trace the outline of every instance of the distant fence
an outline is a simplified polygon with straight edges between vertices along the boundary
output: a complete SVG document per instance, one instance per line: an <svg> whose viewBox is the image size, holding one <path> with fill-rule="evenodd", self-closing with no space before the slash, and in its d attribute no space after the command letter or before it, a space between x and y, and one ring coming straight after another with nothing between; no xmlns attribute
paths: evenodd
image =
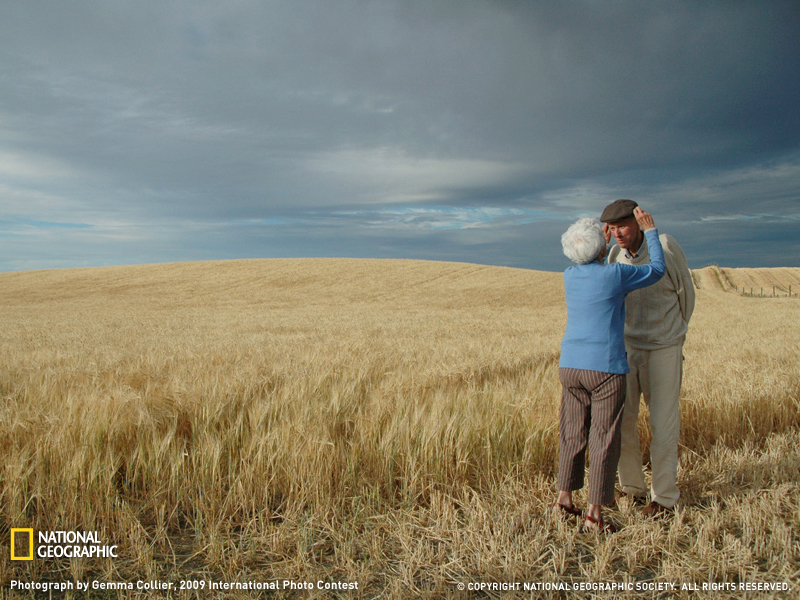
<svg viewBox="0 0 800 600"><path fill-rule="evenodd" d="M798 293L793 293L791 284L788 287L788 291L778 289L777 286L773 286L770 294L768 285L766 295L764 286L759 288L753 287L742 287L741 290L738 286L733 285L734 290L741 294L740 295L748 297L770 298L785 297L797 297Z"/></svg>
<svg viewBox="0 0 800 600"><path fill-rule="evenodd" d="M720 286L726 291L734 291L745 297L770 298L787 297L798 297L798 293L792 291L792 285L788 285L788 290L781 286L776 285L768 286L746 286L740 287L732 282L728 275L716 264L713 263L709 266L711 271L716 277ZM694 280L694 273L692 273L693 278Z"/></svg>

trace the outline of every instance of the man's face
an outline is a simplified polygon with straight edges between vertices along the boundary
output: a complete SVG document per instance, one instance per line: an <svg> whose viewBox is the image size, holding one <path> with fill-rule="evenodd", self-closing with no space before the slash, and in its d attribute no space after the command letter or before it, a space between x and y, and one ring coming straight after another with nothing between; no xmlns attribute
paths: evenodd
<svg viewBox="0 0 800 600"><path fill-rule="evenodd" d="M625 219L608 223L609 231L619 247L623 249L631 249L635 252L638 248L640 228L634 216Z"/></svg>

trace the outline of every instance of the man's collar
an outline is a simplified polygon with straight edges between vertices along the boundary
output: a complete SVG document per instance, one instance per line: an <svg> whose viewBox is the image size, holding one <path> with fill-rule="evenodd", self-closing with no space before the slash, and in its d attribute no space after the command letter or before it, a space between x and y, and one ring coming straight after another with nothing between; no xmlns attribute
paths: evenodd
<svg viewBox="0 0 800 600"><path fill-rule="evenodd" d="M637 258L641 254L643 247L646 243L646 239L644 235L644 232L640 230L639 233L641 236L641 241L638 247L636 252L633 252L628 249L625 250L627 259Z"/></svg>
<svg viewBox="0 0 800 600"><path fill-rule="evenodd" d="M636 252L633 252L628 249L625 249L625 254L628 259L634 259L639 257L642 253L646 247L646 238L643 231L639 231L640 235L642 236L641 241Z"/></svg>

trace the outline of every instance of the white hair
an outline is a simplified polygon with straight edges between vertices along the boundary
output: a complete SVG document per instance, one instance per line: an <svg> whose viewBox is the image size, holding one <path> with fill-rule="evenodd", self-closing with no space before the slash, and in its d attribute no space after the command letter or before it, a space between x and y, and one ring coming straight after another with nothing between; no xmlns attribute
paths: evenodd
<svg viewBox="0 0 800 600"><path fill-rule="evenodd" d="M588 264L595 260L606 245L605 239L600 221L594 218L584 217L579 219L562 235L561 240L564 254L572 261L579 264Z"/></svg>

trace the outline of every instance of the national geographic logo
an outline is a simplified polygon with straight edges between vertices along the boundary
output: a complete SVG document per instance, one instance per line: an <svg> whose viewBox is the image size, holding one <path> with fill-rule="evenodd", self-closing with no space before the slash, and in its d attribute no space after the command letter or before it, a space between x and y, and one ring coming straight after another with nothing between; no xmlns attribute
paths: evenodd
<svg viewBox="0 0 800 600"><path fill-rule="evenodd" d="M33 529L17 528L11 528L10 555L11 560L33 560L34 550L33 540L34 536Z"/></svg>
<svg viewBox="0 0 800 600"><path fill-rule="evenodd" d="M34 529L22 528L11 528L10 550L11 560L17 561L34 559L34 554L39 558L117 558L117 545L110 546L100 543L98 532L62 531L38 531L38 544L34 550Z"/></svg>

